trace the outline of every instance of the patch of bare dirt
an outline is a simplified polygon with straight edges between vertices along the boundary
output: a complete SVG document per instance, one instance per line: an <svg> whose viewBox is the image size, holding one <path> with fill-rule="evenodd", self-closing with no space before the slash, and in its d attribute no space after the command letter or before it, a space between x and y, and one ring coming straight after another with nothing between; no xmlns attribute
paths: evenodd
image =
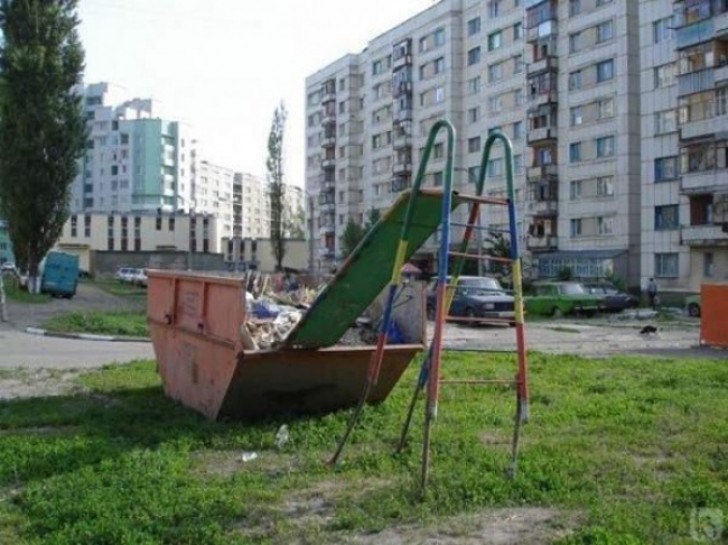
<svg viewBox="0 0 728 545"><path fill-rule="evenodd" d="M556 510L537 507L521 507L490 510L473 515L455 517L439 521L435 524L425 527L413 524L392 527L376 534L340 536L336 543L351 545L518 545L544 545L569 536L576 524L574 517L568 517Z"/></svg>
<svg viewBox="0 0 728 545"><path fill-rule="evenodd" d="M19 369L4 371L0 375L0 400L19 399L38 397L45 397L58 396L81 393L85 391L84 387L75 382L75 378L80 374L76 371L61 371L50 369Z"/></svg>

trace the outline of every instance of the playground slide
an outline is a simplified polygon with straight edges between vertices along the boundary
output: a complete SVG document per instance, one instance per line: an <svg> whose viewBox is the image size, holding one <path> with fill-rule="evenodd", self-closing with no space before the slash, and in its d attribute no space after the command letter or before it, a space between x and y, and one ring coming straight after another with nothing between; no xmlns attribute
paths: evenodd
<svg viewBox="0 0 728 545"><path fill-rule="evenodd" d="M289 336L286 343L286 347L312 349L331 346L338 342L347 330L383 290L392 278L395 256L410 195L409 191L402 193L385 215L375 225L352 253L332 280L314 302L309 310ZM438 228L442 220L442 190L421 190L416 202L405 260L409 259ZM453 200L453 209L460 203L455 193Z"/></svg>

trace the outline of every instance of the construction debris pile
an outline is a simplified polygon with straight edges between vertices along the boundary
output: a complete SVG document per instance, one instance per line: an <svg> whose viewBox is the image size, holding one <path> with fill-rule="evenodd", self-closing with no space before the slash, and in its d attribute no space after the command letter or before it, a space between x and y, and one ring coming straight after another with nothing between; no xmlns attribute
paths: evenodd
<svg viewBox="0 0 728 545"><path fill-rule="evenodd" d="M241 327L241 339L246 350L263 350L272 349L280 345L301 319L322 288L313 289L299 284L296 278L281 274L271 275L263 275L256 272L250 272L245 275L246 297L246 321Z"/></svg>

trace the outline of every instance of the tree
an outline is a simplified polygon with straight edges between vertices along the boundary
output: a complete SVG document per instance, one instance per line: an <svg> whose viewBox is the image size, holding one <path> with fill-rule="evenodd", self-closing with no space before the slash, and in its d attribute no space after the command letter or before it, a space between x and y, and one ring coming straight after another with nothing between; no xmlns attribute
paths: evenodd
<svg viewBox="0 0 728 545"><path fill-rule="evenodd" d="M283 271L283 262L286 251L286 229L287 223L286 219L287 211L285 193L283 162L283 146L287 113L284 103L283 102L275 109L268 139L268 157L266 162L271 215L270 232L273 256L275 260L277 271Z"/></svg>
<svg viewBox="0 0 728 545"><path fill-rule="evenodd" d="M510 242L504 233L496 231L489 231L486 241L488 245L486 252L488 256L507 259L511 258L511 251ZM507 273L509 267L502 262L496 261L491 261L489 264L489 271L494 274L502 276Z"/></svg>
<svg viewBox="0 0 728 545"><path fill-rule="evenodd" d="M349 256L366 234L366 230L362 226L357 223L350 217L347 222L346 226L340 240L341 244L341 254L344 259Z"/></svg>
<svg viewBox="0 0 728 545"><path fill-rule="evenodd" d="M366 232L367 232L379 221L381 217L380 210L372 207L367 213L367 220L365 228Z"/></svg>
<svg viewBox="0 0 728 545"><path fill-rule="evenodd" d="M18 265L29 272L31 289L37 288L38 264L58 239L69 213L70 187L77 173L78 163L85 147L86 131L79 90L84 66L84 52L78 36L77 0L1 0L0 5L0 28L3 38L0 48L0 77L3 81L2 98L0 105L0 213L8 222L9 233Z"/></svg>

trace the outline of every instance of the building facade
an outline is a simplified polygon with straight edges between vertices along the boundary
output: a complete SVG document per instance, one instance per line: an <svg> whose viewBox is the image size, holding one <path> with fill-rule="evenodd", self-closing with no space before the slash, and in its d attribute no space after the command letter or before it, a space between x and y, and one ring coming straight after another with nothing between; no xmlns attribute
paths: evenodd
<svg viewBox="0 0 728 545"><path fill-rule="evenodd" d="M656 275L667 288L697 288L696 270L728 270L720 265L726 257L716 204L728 187L725 165L725 132L719 130L724 103L725 0L648 1L604 0L444 0L370 41L362 53L345 56L306 78L306 182L314 269L336 265L341 235L349 217L362 224L368 210L386 208L412 181L429 129L437 119L449 118L458 130L454 189L472 192L485 140L490 132L502 131L513 142L520 233L532 276L554 276L567 267L578 277L620 276L636 287ZM497 145L487 166L487 193L504 193L505 157ZM423 186L442 185L446 149L444 141L436 142ZM504 216L491 215L483 220L497 228L506 226ZM423 250L431 260L435 239Z"/></svg>
<svg viewBox="0 0 728 545"><path fill-rule="evenodd" d="M0 265L4 263L14 263L15 261L14 255L12 250L12 246L8 231L7 221L0 219Z"/></svg>
<svg viewBox="0 0 728 545"><path fill-rule="evenodd" d="M234 184L235 172L231 169L223 166L217 165L205 160L200 160L196 167L196 172L192 183L193 207L194 212L219 217L221 221L221 237L233 237L235 226L234 201Z"/></svg>
<svg viewBox="0 0 728 545"><path fill-rule="evenodd" d="M193 213L162 213L141 212L128 214L116 212L107 214L97 213L80 213L72 214L64 225L61 236L56 244L56 249L79 255L81 268L89 270L91 251L122 252L163 252L222 253L221 219L213 215Z"/></svg>
<svg viewBox="0 0 728 545"><path fill-rule="evenodd" d="M89 134L85 153L79 164L79 173L72 187L71 212L127 212L156 211L159 207L165 212L190 209L193 201L194 151L195 144L189 128L179 122L162 120L155 116L153 100L147 99L120 100L124 90L107 83L98 83L85 86L83 100Z"/></svg>

